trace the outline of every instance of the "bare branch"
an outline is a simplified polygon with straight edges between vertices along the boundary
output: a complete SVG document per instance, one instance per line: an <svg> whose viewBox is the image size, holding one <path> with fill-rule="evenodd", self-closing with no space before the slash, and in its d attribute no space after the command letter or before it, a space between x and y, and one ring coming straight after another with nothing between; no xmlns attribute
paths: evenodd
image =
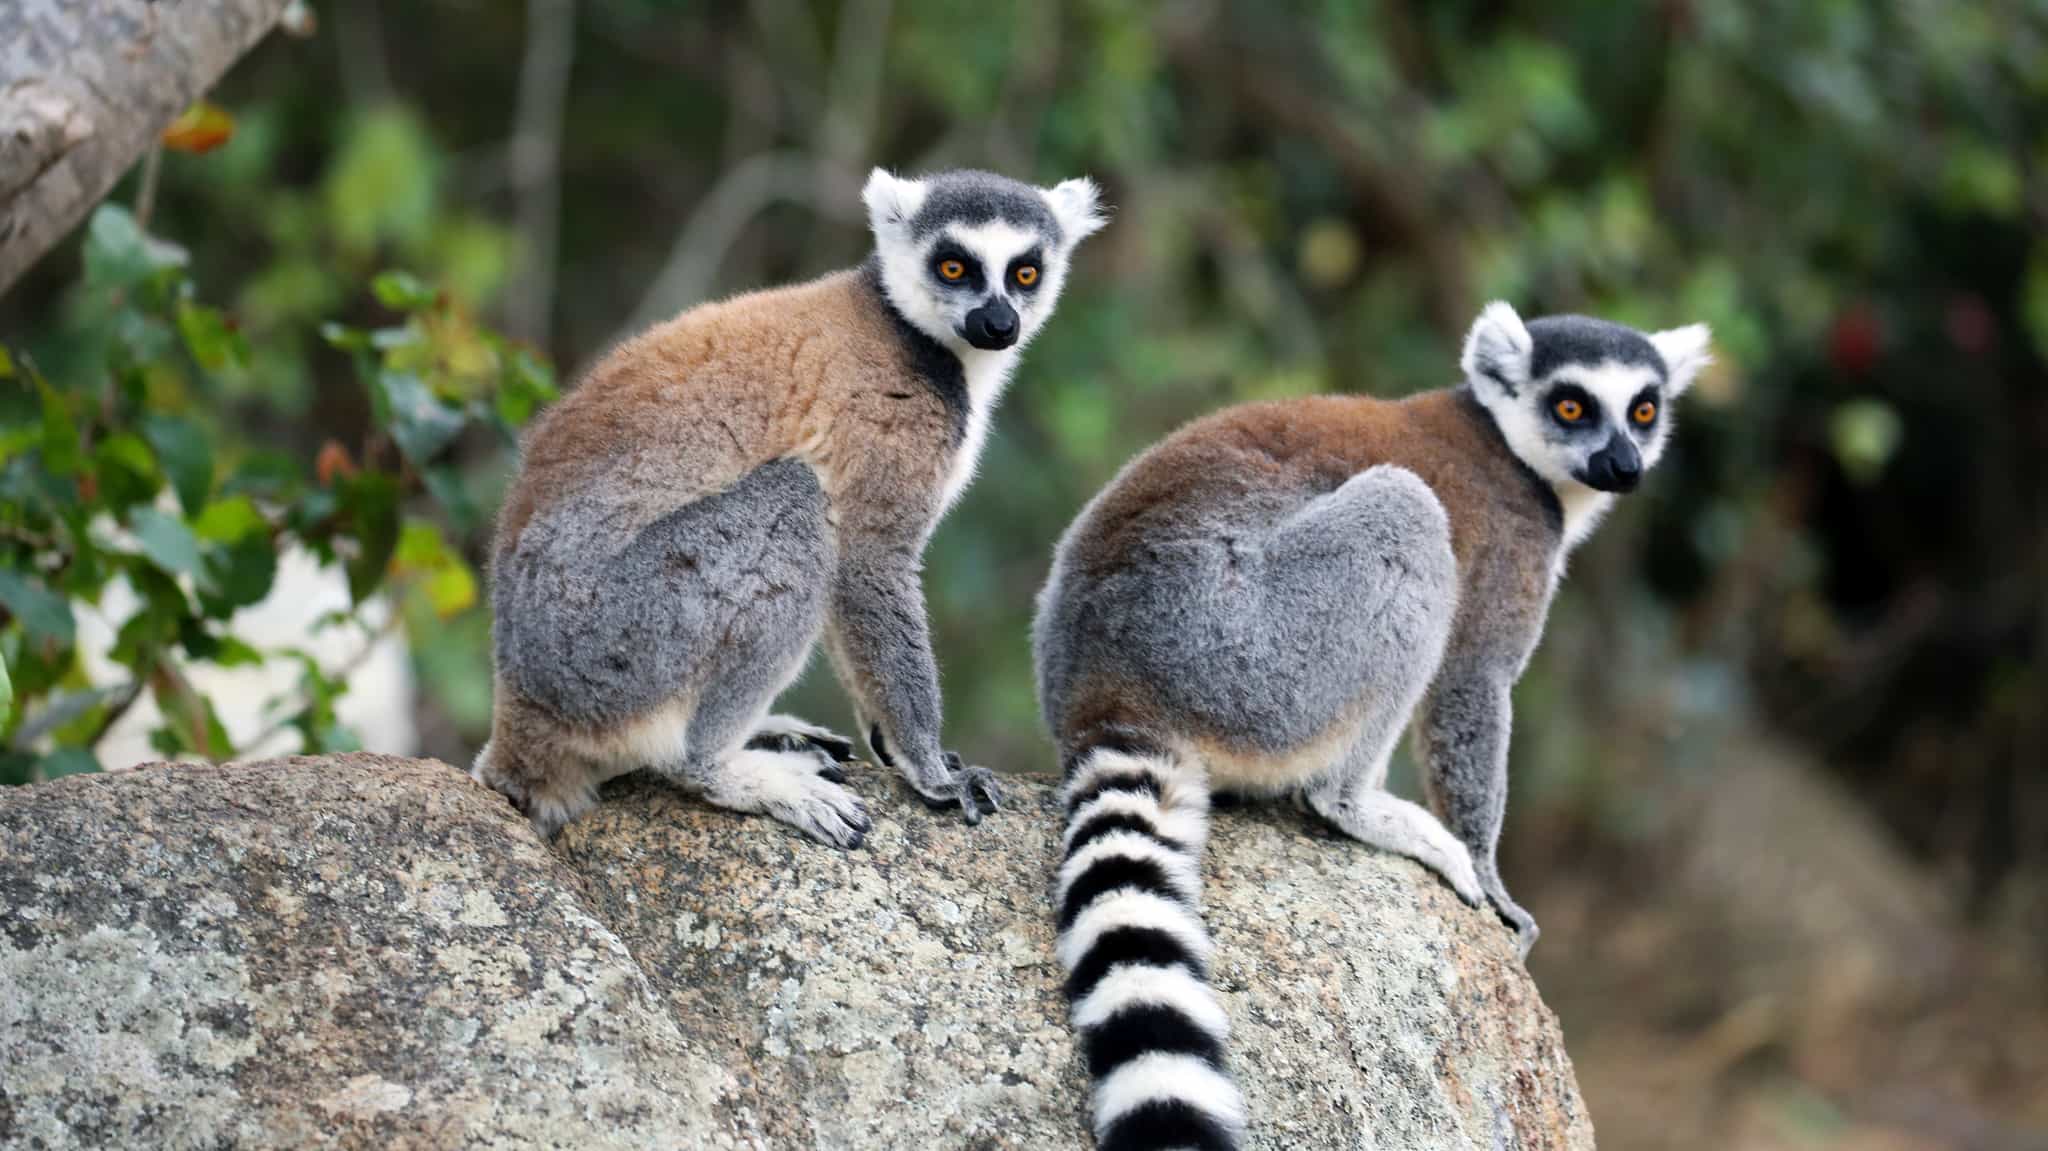
<svg viewBox="0 0 2048 1151"><path fill-rule="evenodd" d="M549 342L558 250L561 154L567 98L574 51L575 7L573 0L529 0L526 49L521 72L514 131L509 149L519 232L526 246L521 273L508 298L506 321L511 332L546 348Z"/></svg>

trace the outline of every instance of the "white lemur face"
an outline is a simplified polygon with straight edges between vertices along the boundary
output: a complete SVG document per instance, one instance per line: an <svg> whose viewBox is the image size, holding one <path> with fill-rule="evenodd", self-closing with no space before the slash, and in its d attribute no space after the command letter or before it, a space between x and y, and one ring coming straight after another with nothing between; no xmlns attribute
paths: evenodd
<svg viewBox="0 0 2048 1151"><path fill-rule="evenodd" d="M1072 179L1046 190L986 172L956 171L903 180L877 167L862 192L875 240L883 288L892 304L915 328L964 356L971 351L1001 352L1026 343L1052 312L1064 283L1071 255L1080 240L1103 226L1097 187L1087 179Z"/></svg>
<svg viewBox="0 0 2048 1151"><path fill-rule="evenodd" d="M1461 361L1465 376L1518 457L1560 492L1569 509L1575 492L1624 493L1633 490L1663 452L1672 426L1670 406L1710 361L1708 328L1703 323L1651 334L1616 323L1579 316L1546 317L1524 324L1508 304L1494 301L1483 310L1468 334Z"/></svg>

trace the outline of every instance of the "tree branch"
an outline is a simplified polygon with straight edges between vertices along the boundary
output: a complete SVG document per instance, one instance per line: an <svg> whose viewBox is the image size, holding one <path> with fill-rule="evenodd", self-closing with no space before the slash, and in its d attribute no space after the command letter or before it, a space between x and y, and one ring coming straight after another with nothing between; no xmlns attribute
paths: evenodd
<svg viewBox="0 0 2048 1151"><path fill-rule="evenodd" d="M522 65L514 130L509 150L519 232L526 247L521 273L507 301L507 327L511 332L544 348L549 346L559 235L560 163L568 89L574 54L575 8L574 0L528 0L526 51Z"/></svg>
<svg viewBox="0 0 2048 1151"><path fill-rule="evenodd" d="M0 125L27 125L29 136L0 145L0 293L79 222L158 136L166 125L268 31L284 9L287 0L214 0L208 3L156 3L151 0L95 0L56 4L43 0L0 0Z"/></svg>

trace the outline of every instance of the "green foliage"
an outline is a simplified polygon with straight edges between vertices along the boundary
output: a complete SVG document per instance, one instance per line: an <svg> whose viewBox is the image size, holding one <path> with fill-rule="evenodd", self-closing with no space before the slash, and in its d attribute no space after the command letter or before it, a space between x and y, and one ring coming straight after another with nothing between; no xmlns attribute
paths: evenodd
<svg viewBox="0 0 2048 1151"><path fill-rule="evenodd" d="M285 661L298 667L298 692L276 704L280 726L296 731L309 752L356 745L334 716L346 680L299 649L261 651L235 636L235 613L269 594L282 553L296 548L345 568L354 608L328 625L354 629L373 642L363 606L384 593L423 603L427 617L443 621L475 608L477 578L435 517L474 516L435 497L464 489L449 476L448 448L470 428L488 428L501 443L555 390L550 370L537 355L478 325L457 298L401 271L377 275L370 290L392 321L373 329L329 322L325 341L345 355L370 404L370 433L359 460L332 442L317 473L292 459L259 453L213 417L223 380L260 356L230 314L201 303L185 251L144 231L126 209L109 203L96 212L87 231L74 337L90 355L72 355L61 379L45 378L32 357L10 349L0 359L0 649L7 671L0 671L0 780L20 782L98 769L93 746L137 697L149 693L164 716L150 741L164 756L228 757L236 751L212 703L191 685L193 668ZM139 605L120 625L110 655L124 681L107 686L88 682L78 649L77 611L93 610L116 580L132 588ZM402 224L419 205L403 196L388 208ZM352 239L373 240L384 225L373 221Z"/></svg>

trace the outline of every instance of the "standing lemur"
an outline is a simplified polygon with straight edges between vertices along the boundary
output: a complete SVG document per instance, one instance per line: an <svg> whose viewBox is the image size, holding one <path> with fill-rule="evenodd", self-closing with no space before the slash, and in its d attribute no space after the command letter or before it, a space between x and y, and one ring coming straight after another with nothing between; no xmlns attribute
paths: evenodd
<svg viewBox="0 0 2048 1151"><path fill-rule="evenodd" d="M1237 1146L1244 1108L1222 1053L1227 1019L1205 983L1210 943L1199 917L1199 866L1211 790L1293 795L1348 836L1427 864L1474 906L1489 899L1528 950L1538 929L1503 887L1495 855L1506 803L1511 690L1537 642L1567 554L1661 455L1671 430L1670 407L1710 358L1704 325L1651 334L1573 315L1523 323L1506 303L1492 303L1475 321L1462 351L1463 385L1394 402L1338 396L1248 405L1198 420L1139 457L1087 506L1059 544L1033 632L1042 707L1063 756L1068 823L1056 891L1059 956L1095 1092L1094 1125L1103 1149ZM1390 755L1410 720L1435 816L1383 790Z"/></svg>
<svg viewBox="0 0 2048 1151"><path fill-rule="evenodd" d="M600 781L647 766L731 810L767 813L831 845L858 846L870 821L838 765L851 759L852 743L804 722L765 714L822 635L873 752L931 804L960 806L971 823L1000 802L992 774L941 749L940 696L919 575L922 550L937 521L971 479L994 406L1022 348L1054 311L1075 245L1102 225L1095 185L1082 178L1044 189L970 170L903 180L877 168L862 192L876 247L863 267L690 310L618 347L531 429L499 522L492 563L496 689L492 736L472 769L549 835L590 807Z"/></svg>

